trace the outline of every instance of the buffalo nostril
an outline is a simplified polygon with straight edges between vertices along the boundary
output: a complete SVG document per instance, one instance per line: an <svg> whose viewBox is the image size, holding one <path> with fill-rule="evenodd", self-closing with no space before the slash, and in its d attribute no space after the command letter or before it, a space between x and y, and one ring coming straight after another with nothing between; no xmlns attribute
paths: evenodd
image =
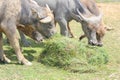
<svg viewBox="0 0 120 80"><path fill-rule="evenodd" d="M104 45L102 43L98 43L98 45L96 46L102 47Z"/></svg>
<svg viewBox="0 0 120 80"><path fill-rule="evenodd" d="M90 40L88 44L89 44L93 46L98 45L97 42L95 42L91 40Z"/></svg>
<svg viewBox="0 0 120 80"><path fill-rule="evenodd" d="M54 34L54 31L52 31L50 32Z"/></svg>
<svg viewBox="0 0 120 80"><path fill-rule="evenodd" d="M36 39L37 42L42 42L43 41L43 37L39 37L37 38Z"/></svg>
<svg viewBox="0 0 120 80"><path fill-rule="evenodd" d="M55 32L53 30L51 33L51 36L55 34Z"/></svg>
<svg viewBox="0 0 120 80"><path fill-rule="evenodd" d="M40 42L43 42L43 39L41 39Z"/></svg>
<svg viewBox="0 0 120 80"><path fill-rule="evenodd" d="M95 42L91 43L94 45L97 45L97 43Z"/></svg>
<svg viewBox="0 0 120 80"><path fill-rule="evenodd" d="M43 36L42 38L39 38L38 42L43 42L44 38L43 40Z"/></svg>

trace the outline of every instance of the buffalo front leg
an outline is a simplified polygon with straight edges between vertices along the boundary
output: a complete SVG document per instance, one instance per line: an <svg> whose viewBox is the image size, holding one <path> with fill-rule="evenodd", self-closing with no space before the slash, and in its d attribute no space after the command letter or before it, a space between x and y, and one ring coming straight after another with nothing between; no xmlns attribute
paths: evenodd
<svg viewBox="0 0 120 80"><path fill-rule="evenodd" d="M21 43L24 44L22 45L26 47L30 46L31 43L28 41L27 40L23 32L19 30L20 37L21 39Z"/></svg>
<svg viewBox="0 0 120 80"><path fill-rule="evenodd" d="M4 62L5 63L10 63L11 62L6 56L4 53L3 48L3 40L2 33L0 33L0 61Z"/></svg>
<svg viewBox="0 0 120 80"><path fill-rule="evenodd" d="M16 25L12 24L13 23L15 22L7 21L1 24L3 26L1 27L4 32L9 40L11 45L15 51L15 52L17 56L17 60L18 58L19 63L26 65L32 65L32 63L27 60L23 55L20 49L20 47L17 33Z"/></svg>
<svg viewBox="0 0 120 80"><path fill-rule="evenodd" d="M58 23L60 26L60 31L61 35L69 37L69 34L67 25L67 21L64 19L58 19Z"/></svg>
<svg viewBox="0 0 120 80"><path fill-rule="evenodd" d="M84 34L80 36L79 39L80 41L87 36Z"/></svg>

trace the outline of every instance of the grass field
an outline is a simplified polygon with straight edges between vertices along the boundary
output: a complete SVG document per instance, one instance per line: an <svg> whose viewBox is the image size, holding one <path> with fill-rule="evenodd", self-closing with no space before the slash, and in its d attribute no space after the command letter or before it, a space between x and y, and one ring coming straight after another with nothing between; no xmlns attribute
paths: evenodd
<svg viewBox="0 0 120 80"><path fill-rule="evenodd" d="M104 14L104 18L103 18L105 25L106 25L113 28L113 30L109 31L107 31L103 41L104 42L104 46L103 46L107 51L109 56L109 60L108 64L104 65L101 68L100 66L96 72L90 72L90 71L82 73L75 73L63 70L63 69L58 68L54 67L46 66L37 61L38 57L43 49L42 44L36 44L32 41L31 40L32 44L31 47L23 47L23 52L25 56L26 57L34 64L31 66L26 66L17 64L16 56L15 56L14 52L10 46L6 44L4 46L5 52L8 57L12 60L12 63L10 64L4 64L0 63L0 80L120 80L120 2L115 2L113 3L100 3L98 4L100 8ZM80 24L74 21L73 21L69 24L71 25L71 29L75 36L77 37L76 40L78 40L79 35L82 34L81 28ZM87 45L87 43L86 39L83 39L82 42ZM57 25L58 31L59 33L59 28Z"/></svg>
<svg viewBox="0 0 120 80"><path fill-rule="evenodd" d="M98 2L119 2L120 0L95 0Z"/></svg>

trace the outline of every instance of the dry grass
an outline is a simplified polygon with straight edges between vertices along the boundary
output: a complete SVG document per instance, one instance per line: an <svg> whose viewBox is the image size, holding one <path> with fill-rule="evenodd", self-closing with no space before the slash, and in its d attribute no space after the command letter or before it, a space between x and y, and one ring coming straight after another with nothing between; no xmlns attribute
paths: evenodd
<svg viewBox="0 0 120 80"><path fill-rule="evenodd" d="M115 69L117 72L110 74L111 79L109 80L115 80L113 79L119 80L120 78L120 3L116 3L118 2L114 3L101 3L97 4L99 5L101 10L103 11L104 15L104 19L105 25L106 25L113 28L114 30L107 32L106 33L105 39L104 40L105 46L107 49L109 53L110 57L110 61L108 65L108 68L111 69Z"/></svg>
<svg viewBox="0 0 120 80"><path fill-rule="evenodd" d="M111 32L106 32L106 34L104 42L106 45L107 48L108 46L108 50L109 50L111 54L116 55L120 54L120 46L119 48L120 44L120 41L119 43L120 39L120 3L113 3L115 4L111 3L103 3L105 4L101 3L98 5L102 6L99 8L103 11L104 15L104 19L105 25L106 25L113 28L115 30L109 31Z"/></svg>

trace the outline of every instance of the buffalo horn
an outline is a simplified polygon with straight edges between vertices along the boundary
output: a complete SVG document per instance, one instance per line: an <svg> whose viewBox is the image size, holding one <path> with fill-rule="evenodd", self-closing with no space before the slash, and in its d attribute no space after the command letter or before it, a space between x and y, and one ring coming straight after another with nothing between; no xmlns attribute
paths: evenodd
<svg viewBox="0 0 120 80"><path fill-rule="evenodd" d="M83 20L87 22L95 23L96 21L96 23L100 21L102 17L102 16L101 12L99 16L93 16L88 18L82 15L80 11L77 9L77 11L79 15L82 19Z"/></svg>
<svg viewBox="0 0 120 80"><path fill-rule="evenodd" d="M49 16L46 17L40 20L41 23L48 23L52 21L52 18Z"/></svg>
<svg viewBox="0 0 120 80"><path fill-rule="evenodd" d="M50 6L49 8L48 4L46 4L47 9L50 11L51 11Z"/></svg>
<svg viewBox="0 0 120 80"><path fill-rule="evenodd" d="M71 16L78 21L81 21L83 19L78 15L74 14L73 12L70 12Z"/></svg>

